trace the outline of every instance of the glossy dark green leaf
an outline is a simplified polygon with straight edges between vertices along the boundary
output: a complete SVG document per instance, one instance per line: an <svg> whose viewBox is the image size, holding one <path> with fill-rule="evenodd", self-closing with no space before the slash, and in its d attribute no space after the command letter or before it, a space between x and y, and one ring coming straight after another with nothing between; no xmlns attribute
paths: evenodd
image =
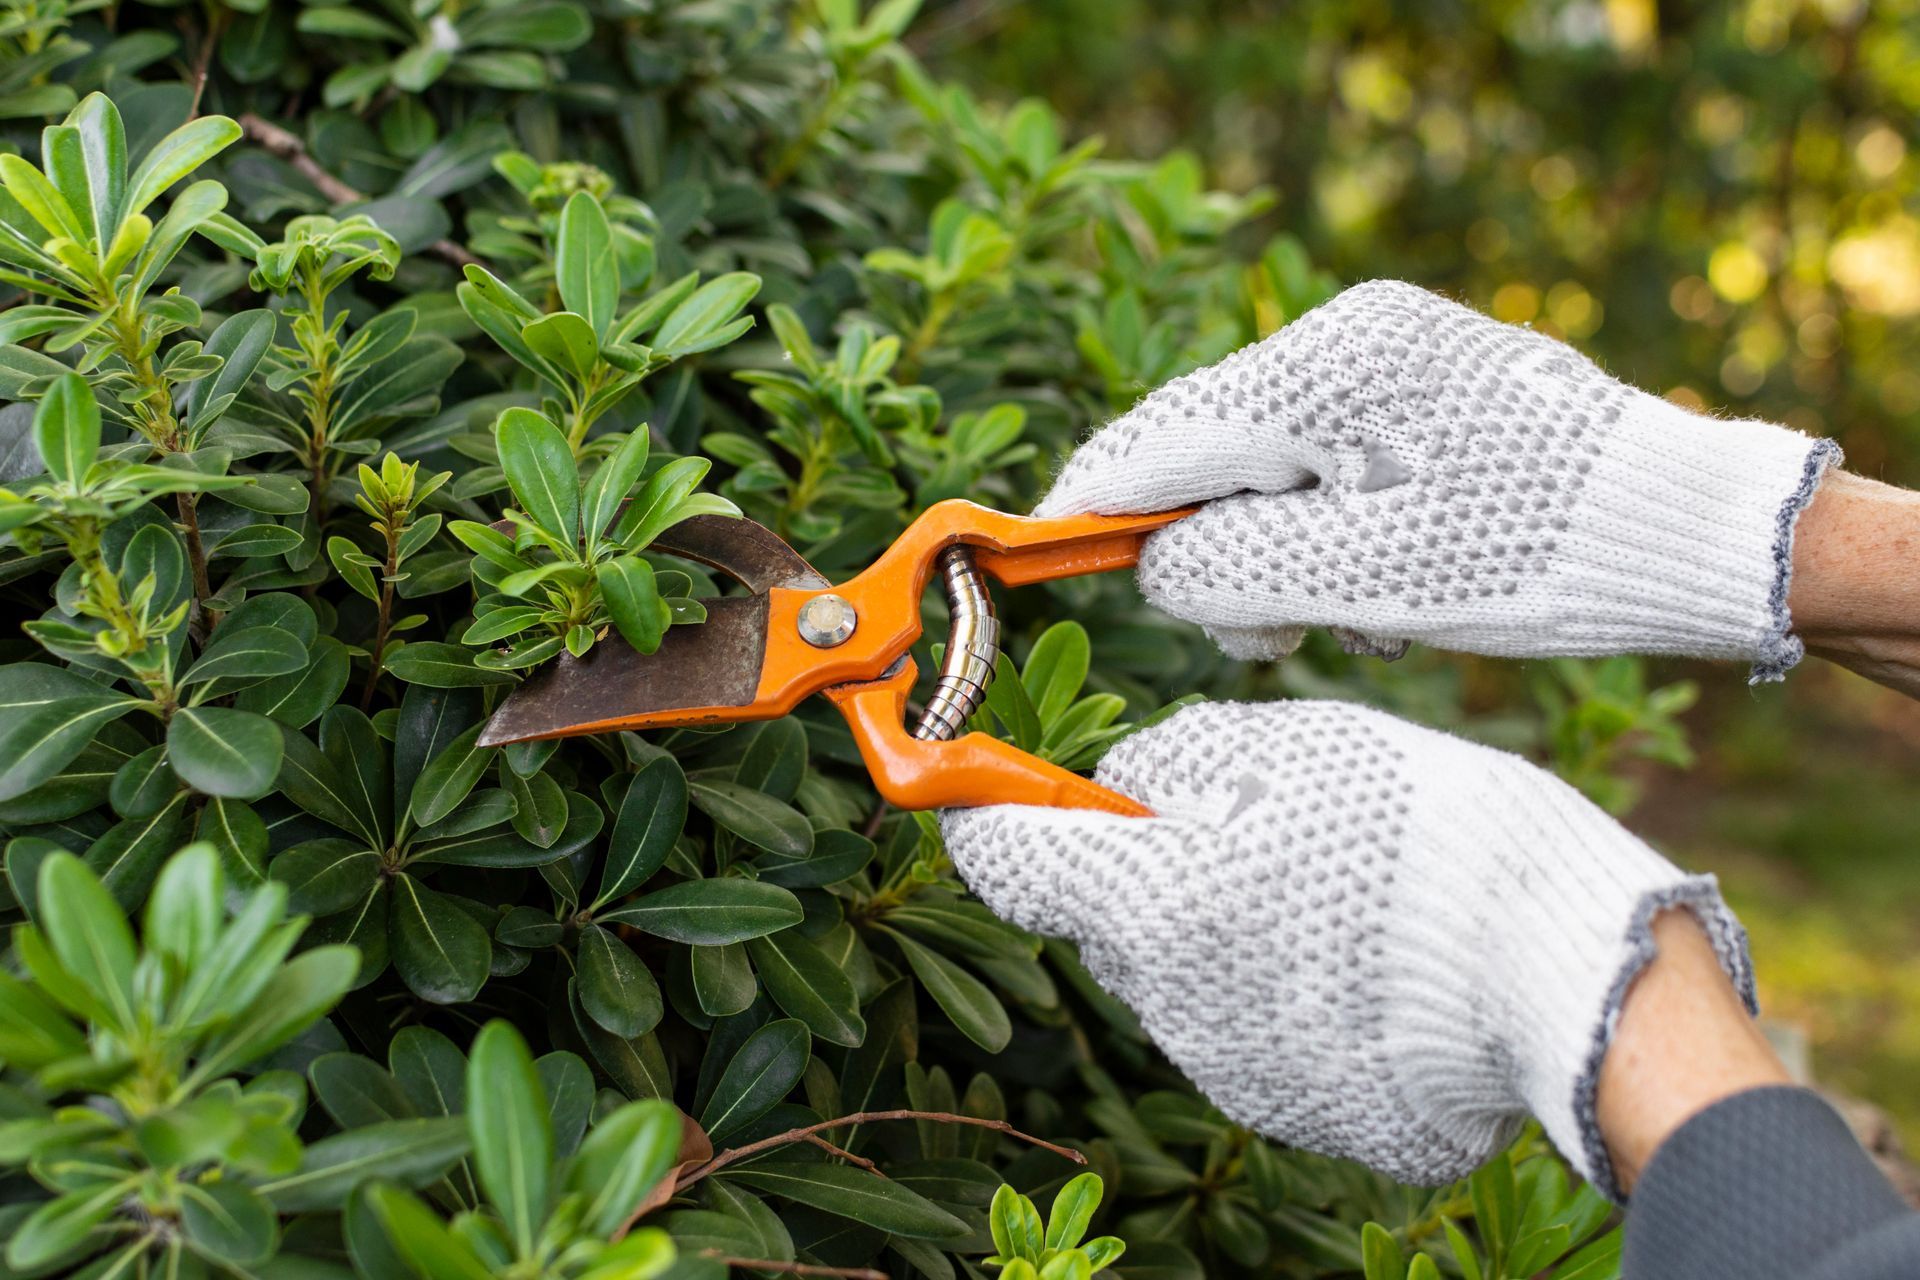
<svg viewBox="0 0 1920 1280"><path fill-rule="evenodd" d="M477 724L462 733L426 763L413 787L409 801L411 819L420 826L428 826L446 816L467 797L493 757L496 749L477 746L477 741L483 726Z"/></svg>
<svg viewBox="0 0 1920 1280"><path fill-rule="evenodd" d="M180 683L185 686L218 680L222 691L231 691L258 680L303 671L310 665L307 645L295 635L265 626L243 629L222 628L198 659L186 672Z"/></svg>
<svg viewBox="0 0 1920 1280"><path fill-rule="evenodd" d="M353 1053L338 1052L321 1055L311 1063L307 1073L315 1098L341 1128L349 1129L411 1118L415 1113L405 1092L391 1073L371 1059Z"/></svg>
<svg viewBox="0 0 1920 1280"><path fill-rule="evenodd" d="M138 705L135 699L57 667L39 663L19 663L0 668L0 800L11 800L53 776L69 763L102 727Z"/></svg>
<svg viewBox="0 0 1920 1280"><path fill-rule="evenodd" d="M968 1229L961 1220L915 1193L888 1180L852 1166L814 1162L767 1161L728 1170L723 1176L755 1189L896 1234L917 1238L944 1239L964 1234Z"/></svg>
<svg viewBox="0 0 1920 1280"><path fill-rule="evenodd" d="M394 797L410 797L422 767L482 718L482 696L474 690L443 690L421 685L409 685L403 695L395 724L393 753Z"/></svg>
<svg viewBox="0 0 1920 1280"><path fill-rule="evenodd" d="M177 847L187 818L189 795L176 791L162 808L143 818L130 818L114 825L87 848L84 856L87 865L110 894L125 910L132 911L144 898L166 857Z"/></svg>
<svg viewBox="0 0 1920 1280"><path fill-rule="evenodd" d="M1008 1045L1012 1033L1011 1022L1001 1002L985 984L944 956L895 931L889 930L925 990L968 1038L989 1052L998 1052Z"/></svg>
<svg viewBox="0 0 1920 1280"><path fill-rule="evenodd" d="M80 375L69 372L54 379L34 413L34 436L43 464L55 479L71 485L83 477L98 455L101 439L101 422L99 408L92 390Z"/></svg>
<svg viewBox="0 0 1920 1280"><path fill-rule="evenodd" d="M723 946L692 946L688 954L689 974L700 1009L711 1017L725 1017L740 1013L750 1006L759 990L744 944L731 944Z"/></svg>
<svg viewBox="0 0 1920 1280"><path fill-rule="evenodd" d="M785 802L792 801L806 770L808 753L807 733L798 718L790 716L766 722L753 730L753 738L736 768L734 780L738 785Z"/></svg>
<svg viewBox="0 0 1920 1280"><path fill-rule="evenodd" d="M409 642L385 658L383 668L396 678L408 684L447 689L513 684L517 678L510 672L492 670L475 666L472 651L459 645L430 641Z"/></svg>
<svg viewBox="0 0 1920 1280"><path fill-rule="evenodd" d="M710 816L717 824L755 846L792 858L803 857L811 851L814 837L812 827L803 814L782 802L731 782L708 779L689 783L691 802Z"/></svg>
<svg viewBox="0 0 1920 1280"><path fill-rule="evenodd" d="M832 1043L848 1046L860 1045L866 1031L855 989L845 972L795 929L790 929L751 940L746 944L764 988L782 1010L806 1023L816 1035Z"/></svg>
<svg viewBox="0 0 1920 1280"><path fill-rule="evenodd" d="M595 907L614 901L644 884L663 866L672 847L684 827L688 800L687 782L679 765L672 757L664 755L650 762L628 779L614 822Z"/></svg>
<svg viewBox="0 0 1920 1280"><path fill-rule="evenodd" d="M154 746L127 760L114 774L108 797L114 811L124 818L147 817L165 807L182 785L167 759L167 747L162 744Z"/></svg>
<svg viewBox="0 0 1920 1280"><path fill-rule="evenodd" d="M355 1186L377 1177L418 1188L435 1181L467 1152L469 1144L465 1122L457 1118L417 1118L377 1122L328 1137L305 1147L298 1171L262 1184L259 1189L281 1214L339 1209Z"/></svg>
<svg viewBox="0 0 1920 1280"><path fill-rule="evenodd" d="M306 812L363 840L369 848L383 844L377 828L353 806L351 789L315 744L301 733L281 725L284 752L277 782L279 791Z"/></svg>
<svg viewBox="0 0 1920 1280"><path fill-rule="evenodd" d="M621 923L679 943L715 946L756 938L798 925L804 914L799 901L786 889L737 877L686 881L645 895L625 907L605 914L602 920Z"/></svg>
<svg viewBox="0 0 1920 1280"><path fill-rule="evenodd" d="M308 664L302 669L251 684L234 695L234 706L239 709L266 715L291 728L302 728L311 723L339 699L350 677L351 661L346 645L334 637L324 636L308 642Z"/></svg>
<svg viewBox="0 0 1920 1280"><path fill-rule="evenodd" d="M627 944L609 930L593 924L582 930L579 941L577 982L580 1001L587 1014L610 1034L630 1039L644 1034L657 1026L664 1012L657 981Z"/></svg>
<svg viewBox="0 0 1920 1280"><path fill-rule="evenodd" d="M472 1000L488 977L492 948L486 929L445 895L425 886L411 875L399 874L390 878L392 898L389 917L389 945L393 965L409 988L423 999L440 1004L458 1004Z"/></svg>
<svg viewBox="0 0 1920 1280"><path fill-rule="evenodd" d="M347 839L325 838L296 845L275 856L267 869L270 878L287 886L289 910L310 916L325 916L348 910L367 896L380 875L381 855L361 844Z"/></svg>
<svg viewBox="0 0 1920 1280"><path fill-rule="evenodd" d="M262 796L273 788L280 771L283 748L282 726L262 715L234 709L205 706L179 709L169 724L167 738L168 759L181 780L202 794L246 800Z"/></svg>
<svg viewBox="0 0 1920 1280"><path fill-rule="evenodd" d="M786 1096L799 1081L810 1059L811 1031L798 1019L781 1019L756 1029L728 1062L699 1116L701 1125L717 1142L756 1120Z"/></svg>
<svg viewBox="0 0 1920 1280"><path fill-rule="evenodd" d="M816 888L836 884L858 873L873 860L876 850L874 843L855 832L841 828L829 828L816 832L812 851L803 858L787 858L768 853L756 858L754 864L761 881L790 889Z"/></svg>
<svg viewBox="0 0 1920 1280"><path fill-rule="evenodd" d="M513 828L523 839L542 849L550 848L561 836L566 826L569 809L566 793L552 777L544 773L536 773L524 778L504 767L500 772L502 784L514 801Z"/></svg>

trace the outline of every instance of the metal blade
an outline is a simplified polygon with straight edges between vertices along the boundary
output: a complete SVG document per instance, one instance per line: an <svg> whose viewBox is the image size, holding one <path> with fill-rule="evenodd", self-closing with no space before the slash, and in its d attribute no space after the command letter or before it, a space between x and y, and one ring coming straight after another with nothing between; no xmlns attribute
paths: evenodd
<svg viewBox="0 0 1920 1280"><path fill-rule="evenodd" d="M712 709L714 714L689 718L727 721L727 708L749 710L758 687L766 644L768 600L762 595L705 600L708 616L704 623L670 627L656 653L642 656L612 632L579 659L567 653L534 674L507 696L478 739L480 746L615 730L630 718L664 712Z"/></svg>
<svg viewBox="0 0 1920 1280"><path fill-rule="evenodd" d="M703 563L731 575L758 596L775 587L816 590L831 584L779 536L755 521L741 517L704 515L687 519L658 535L648 548Z"/></svg>
<svg viewBox="0 0 1920 1280"><path fill-rule="evenodd" d="M750 709L759 685L766 645L769 590L775 587L814 590L831 585L782 539L759 523L740 517L702 515L680 522L655 538L649 549L703 563L740 581L752 595L702 600L708 615L703 623L670 627L656 653L642 656L615 632L600 640L582 659L565 654L527 679L505 699L479 737L482 746L614 730L638 717L687 710L690 720L741 720Z"/></svg>

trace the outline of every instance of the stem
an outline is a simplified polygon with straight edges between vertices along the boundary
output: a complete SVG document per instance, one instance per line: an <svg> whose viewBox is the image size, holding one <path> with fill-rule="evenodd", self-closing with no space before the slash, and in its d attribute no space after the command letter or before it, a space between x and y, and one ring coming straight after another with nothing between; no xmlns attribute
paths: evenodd
<svg viewBox="0 0 1920 1280"><path fill-rule="evenodd" d="M366 199L365 195L330 173L311 157L298 136L252 113L245 113L238 121L247 137L292 166L312 183L324 196L335 204L357 203ZM457 266L478 265L480 260L457 243L443 238L430 246L430 252Z"/></svg>
<svg viewBox="0 0 1920 1280"><path fill-rule="evenodd" d="M952 293L944 291L933 294L927 313L910 338L902 354L902 372L906 375L917 375L921 359L938 339L942 330L954 311L956 299Z"/></svg>
<svg viewBox="0 0 1920 1280"><path fill-rule="evenodd" d="M393 580L398 572L399 563L397 517L389 516L386 533L387 553L379 605L379 616L375 639L371 652L370 668L360 701L360 707L363 712L369 707L377 687L386 645L389 639L395 586Z"/></svg>
<svg viewBox="0 0 1920 1280"><path fill-rule="evenodd" d="M182 491L176 495L176 506L186 542L195 598L191 623L202 637L218 623L218 613L205 605L213 594L210 582L207 557L197 517L197 500L194 494Z"/></svg>
<svg viewBox="0 0 1920 1280"><path fill-rule="evenodd" d="M946 1112L934 1112L900 1109L856 1113L794 1129L743 1146L724 1150L679 1178L678 1186L683 1189L734 1163L778 1146L809 1139L816 1134L841 1127L888 1121L927 1121L988 1129L1051 1152L1079 1164L1087 1164L1086 1157L1076 1150L1024 1133L1007 1122Z"/></svg>
<svg viewBox="0 0 1920 1280"><path fill-rule="evenodd" d="M848 1268L764 1259L743 1258L724 1254L717 1250L708 1249L703 1251L701 1256L721 1262L725 1267L812 1277L842 1277L851 1280L889 1280L886 1273L870 1268Z"/></svg>

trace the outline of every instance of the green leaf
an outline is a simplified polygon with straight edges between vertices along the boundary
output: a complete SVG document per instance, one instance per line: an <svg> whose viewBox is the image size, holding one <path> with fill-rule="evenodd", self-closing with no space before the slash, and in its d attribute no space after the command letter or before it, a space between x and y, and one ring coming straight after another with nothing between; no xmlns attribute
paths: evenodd
<svg viewBox="0 0 1920 1280"><path fill-rule="evenodd" d="M651 654L657 650L671 621L671 612L657 591L652 567L638 556L622 556L599 565L596 574L602 598L609 615L628 644L642 654Z"/></svg>
<svg viewBox="0 0 1920 1280"><path fill-rule="evenodd" d="M1469 1180L1469 1189L1477 1226L1495 1272L1499 1273L1518 1229L1517 1194L1510 1156L1503 1153L1485 1163Z"/></svg>
<svg viewBox="0 0 1920 1280"><path fill-rule="evenodd" d="M416 641L407 644L386 656L383 665L386 671L405 683L436 688L479 687L517 683L512 673L476 667L471 653L457 645L431 641Z"/></svg>
<svg viewBox="0 0 1920 1280"><path fill-rule="evenodd" d="M990 1052L1000 1052L1011 1040L1011 1023L1003 1005L988 987L949 959L897 932L889 930L922 985L967 1037Z"/></svg>
<svg viewBox="0 0 1920 1280"><path fill-rule="evenodd" d="M185 1238L200 1253L227 1262L245 1266L261 1262L273 1253L280 1234L272 1206L254 1191L235 1181L205 1184L186 1184L182 1186L181 1223Z"/></svg>
<svg viewBox="0 0 1920 1280"><path fill-rule="evenodd" d="M866 1032L854 986L844 971L796 929L789 929L749 941L746 945L769 996L784 1012L805 1022L815 1034L832 1043L850 1047L860 1044Z"/></svg>
<svg viewBox="0 0 1920 1280"><path fill-rule="evenodd" d="M368 847L385 847L373 815L365 815L357 808L347 784L316 745L300 733L282 724L283 757L277 781L280 792L306 812L362 839Z"/></svg>
<svg viewBox="0 0 1920 1280"><path fill-rule="evenodd" d="M1040 1217L1033 1204L1009 1185L1003 1184L995 1193L989 1210L989 1223L998 1257L1010 1261L1017 1259L1032 1262L1039 1262L1046 1244Z"/></svg>
<svg viewBox="0 0 1920 1280"><path fill-rule="evenodd" d="M1090 666L1090 642L1085 628L1076 621L1061 621L1050 626L1036 642L1023 670L1021 680L1042 726L1051 726L1072 704L1085 682Z"/></svg>
<svg viewBox="0 0 1920 1280"><path fill-rule="evenodd" d="M242 136L240 126L228 117L206 116L190 122L173 131L153 147L129 181L129 193L122 211L123 218L139 212L170 187Z"/></svg>
<svg viewBox="0 0 1920 1280"><path fill-rule="evenodd" d="M325 838L300 843L276 855L267 869L269 877L287 887L289 910L316 917L345 911L364 899L379 878L382 857L377 852L349 839Z"/></svg>
<svg viewBox="0 0 1920 1280"><path fill-rule="evenodd" d="M717 824L757 847L792 858L804 857L811 852L814 836L811 824L797 809L756 791L724 780L706 779L688 784L691 802L710 816Z"/></svg>
<svg viewBox="0 0 1920 1280"><path fill-rule="evenodd" d="M429 826L447 816L467 797L494 756L496 749L478 746L478 739L485 726L477 723L462 733L426 764L414 786L409 801L409 812L414 823L422 827Z"/></svg>
<svg viewBox="0 0 1920 1280"><path fill-rule="evenodd" d="M271 347L278 320L272 311L263 308L235 313L227 318L207 339L203 354L222 358L223 364L213 376L192 384L188 404L188 430L192 439L199 440L207 429L230 408L252 378Z"/></svg>
<svg viewBox="0 0 1920 1280"><path fill-rule="evenodd" d="M662 866L685 825L688 791L685 776L676 760L664 754L650 762L627 781L611 834L594 909L621 897L648 881Z"/></svg>
<svg viewBox="0 0 1920 1280"><path fill-rule="evenodd" d="M559 222L555 270L560 297L565 308L585 319L591 328L595 346L605 341L612 325L619 298L620 269L613 253L611 227L597 199L586 191L577 191L568 199Z"/></svg>
<svg viewBox="0 0 1920 1280"><path fill-rule="evenodd" d="M136 700L62 669L41 663L19 663L0 668L0 785L0 801L16 798L62 770L107 723L118 719L139 704Z"/></svg>
<svg viewBox="0 0 1920 1280"><path fill-rule="evenodd" d="M310 664L307 646L300 638L281 629L262 626L242 629L222 629L216 632L208 647L180 679L180 685L184 687L220 679L229 687L304 670Z"/></svg>
<svg viewBox="0 0 1920 1280"><path fill-rule="evenodd" d="M90 237L86 227L64 197L40 170L17 154L0 154L0 184L9 196L45 230L47 238L66 237L78 242L86 242Z"/></svg>
<svg viewBox="0 0 1920 1280"><path fill-rule="evenodd" d="M633 552L643 550L662 532L680 518L677 513L681 505L710 470L711 464L706 458L686 456L667 463L653 474L621 515L615 527L614 539Z"/></svg>
<svg viewBox="0 0 1920 1280"><path fill-rule="evenodd" d="M244 1066L283 1046L323 1016L351 986L361 963L359 953L351 946L329 945L308 950L272 970L252 1000L223 1030L205 1045L192 1080L202 1081ZM257 956L248 958L255 966L261 963Z"/></svg>
<svg viewBox="0 0 1920 1280"><path fill-rule="evenodd" d="M707 349L760 290L760 278L750 273L735 272L722 275L702 286L672 310L650 341L655 350L668 355L682 355Z"/></svg>
<svg viewBox="0 0 1920 1280"><path fill-rule="evenodd" d="M1406 1264L1401 1248L1390 1232L1376 1222L1368 1221L1361 1229L1361 1251L1365 1280L1405 1280Z"/></svg>
<svg viewBox="0 0 1920 1280"><path fill-rule="evenodd" d="M243 799L258 798L272 790L282 762L283 743L279 724L253 712L217 707L182 707L175 713L167 732L168 757L179 778L204 795Z"/></svg>
<svg viewBox="0 0 1920 1280"><path fill-rule="evenodd" d="M486 1024L475 1039L468 1067L468 1097L488 1101L468 1112L475 1168L481 1183L522 1257L528 1254L546 1216L549 1176L556 1148L547 1104L527 1046L511 1024L497 1020Z"/></svg>
<svg viewBox="0 0 1920 1280"><path fill-rule="evenodd" d="M794 1018L767 1023L753 1032L728 1061L700 1114L701 1127L718 1142L766 1113L790 1092L804 1073L810 1057L811 1033L805 1024Z"/></svg>
<svg viewBox="0 0 1920 1280"><path fill-rule="evenodd" d="M411 1194L392 1185L373 1183L366 1190L367 1200L391 1243L419 1275L430 1280L492 1280L493 1271L470 1246L446 1227L439 1215Z"/></svg>
<svg viewBox="0 0 1920 1280"><path fill-rule="evenodd" d="M502 413L495 427L501 465L520 508L542 528L568 547L580 539L580 485L574 458L565 436L541 414L525 408L509 408Z"/></svg>
<svg viewBox="0 0 1920 1280"><path fill-rule="evenodd" d="M612 1034L630 1039L644 1034L658 1025L663 1015L662 999L655 979L630 948L613 933L595 924L582 929L579 941L577 983L581 1005L593 1020Z"/></svg>
<svg viewBox="0 0 1920 1280"><path fill-rule="evenodd" d="M644 1101L625 1104L598 1122L585 1139L567 1173L567 1190L590 1197L583 1218L589 1231L604 1238L620 1227L678 1158L683 1128L679 1111L666 1101Z"/></svg>
<svg viewBox="0 0 1920 1280"><path fill-rule="evenodd" d="M1099 1175L1091 1172L1074 1177L1058 1193L1049 1211L1045 1243L1050 1249L1072 1249L1080 1244L1103 1197L1104 1185Z"/></svg>
<svg viewBox="0 0 1920 1280"><path fill-rule="evenodd" d="M488 978L492 949L486 930L470 915L445 896L419 883L415 877L402 873L389 879L393 890L389 926L389 939L393 966L410 989L421 998L437 1004L463 1004L472 1000Z"/></svg>
<svg viewBox="0 0 1920 1280"><path fill-rule="evenodd" d="M53 179L95 233L95 247L104 252L119 228L126 188L128 156L121 113L105 93L91 92L69 114L63 124L71 128L77 140L80 163L75 172L63 171L63 166L51 166L52 154L48 154ZM68 154L62 149L63 162Z"/></svg>
<svg viewBox="0 0 1920 1280"><path fill-rule="evenodd" d="M542 317L524 327L521 336L531 350L584 380L591 376L599 362L599 352L591 326L584 318L571 312L557 312Z"/></svg>
<svg viewBox="0 0 1920 1280"><path fill-rule="evenodd" d="M39 914L55 959L100 1006L110 1012L122 1033L130 1033L135 1026L132 976L137 949L121 907L79 859L61 852L46 859L39 867L37 893Z"/></svg>
<svg viewBox="0 0 1920 1280"><path fill-rule="evenodd" d="M127 1182L113 1181L64 1194L43 1203L15 1226L6 1247L6 1262L13 1270L29 1273L78 1248L93 1229L113 1216L129 1189Z"/></svg>
<svg viewBox="0 0 1920 1280"><path fill-rule="evenodd" d="M35 988L0 972L0 1059L29 1070L85 1052L87 1044L80 1031L69 1018Z"/></svg>
<svg viewBox="0 0 1920 1280"><path fill-rule="evenodd" d="M114 826L86 849L85 860L117 903L125 910L132 911L145 897L164 858L176 847L189 796L184 790L173 794L166 804L144 818L130 818Z"/></svg>
<svg viewBox="0 0 1920 1280"><path fill-rule="evenodd" d="M735 944L721 947L692 947L688 953L688 968L696 999L702 1011L712 1017L724 1017L742 1012L752 1004L759 990L745 947Z"/></svg>
<svg viewBox="0 0 1920 1280"><path fill-rule="evenodd" d="M263 1183L259 1189L281 1214L339 1210L355 1187L378 1176L412 1187L423 1187L438 1179L470 1149L466 1121L458 1116L382 1121L325 1138L305 1147L297 1172Z"/></svg>
<svg viewBox="0 0 1920 1280"><path fill-rule="evenodd" d="M92 389L79 374L66 373L56 378L36 409L33 423L35 442L46 470L57 480L70 486L80 483L97 457L101 439L101 423L98 405Z"/></svg>
<svg viewBox="0 0 1920 1280"><path fill-rule="evenodd" d="M852 1166L811 1162L769 1161L728 1169L723 1176L729 1180L890 1233L916 1238L946 1239L965 1234L968 1228L962 1221L925 1198L894 1182Z"/></svg>
<svg viewBox="0 0 1920 1280"><path fill-rule="evenodd" d="M649 429L644 424L634 429L613 453L602 462L586 484L584 504L584 529L588 539L595 539L604 533L620 505L639 478L649 455L650 446Z"/></svg>
<svg viewBox="0 0 1920 1280"><path fill-rule="evenodd" d="M763 854L754 863L761 881L790 889L817 888L836 884L858 873L872 861L876 851L874 843L855 832L839 828L828 828L815 833L813 851L804 858L789 860L773 854Z"/></svg>
<svg viewBox="0 0 1920 1280"><path fill-rule="evenodd" d="M799 901L786 889L738 877L726 877L687 881L643 896L629 906L602 916L605 921L625 924L650 934L685 944L716 946L762 937L799 924L804 914Z"/></svg>

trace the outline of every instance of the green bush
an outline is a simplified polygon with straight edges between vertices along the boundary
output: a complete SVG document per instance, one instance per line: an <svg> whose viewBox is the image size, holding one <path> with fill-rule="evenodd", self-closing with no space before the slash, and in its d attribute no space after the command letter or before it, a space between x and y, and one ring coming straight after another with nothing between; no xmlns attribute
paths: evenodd
<svg viewBox="0 0 1920 1280"><path fill-rule="evenodd" d="M1242 256L1229 239L1264 200L1212 192L1186 156L1143 165L1104 158L1035 101L995 110L929 77L897 42L916 4L596 3L150 5L9 1L0 24L0 287L1 582L25 632L0 641L0 800L9 949L0 983L0 1275L591 1278L754 1274L1120 1276L1604 1277L1618 1269L1606 1208L1531 1137L1462 1186L1418 1192L1238 1130L1191 1092L1061 943L1027 937L966 898L929 819L878 803L844 726L819 706L764 724L480 748L482 720L529 667L617 636L646 652L718 590L699 567L649 549L687 515L743 512L781 532L831 577L863 567L922 505L956 494L1023 511L1076 433L1159 382L1266 333L1335 288L1285 237ZM1336 693L1544 752L1601 798L1624 805L1628 756L1681 760L1682 686L1648 692L1636 663L1542 666L1531 682L1423 654L1390 671L1315 642L1278 671L1227 665L1111 575L1008 596L1009 661L982 723L1072 768L1181 695Z"/></svg>

